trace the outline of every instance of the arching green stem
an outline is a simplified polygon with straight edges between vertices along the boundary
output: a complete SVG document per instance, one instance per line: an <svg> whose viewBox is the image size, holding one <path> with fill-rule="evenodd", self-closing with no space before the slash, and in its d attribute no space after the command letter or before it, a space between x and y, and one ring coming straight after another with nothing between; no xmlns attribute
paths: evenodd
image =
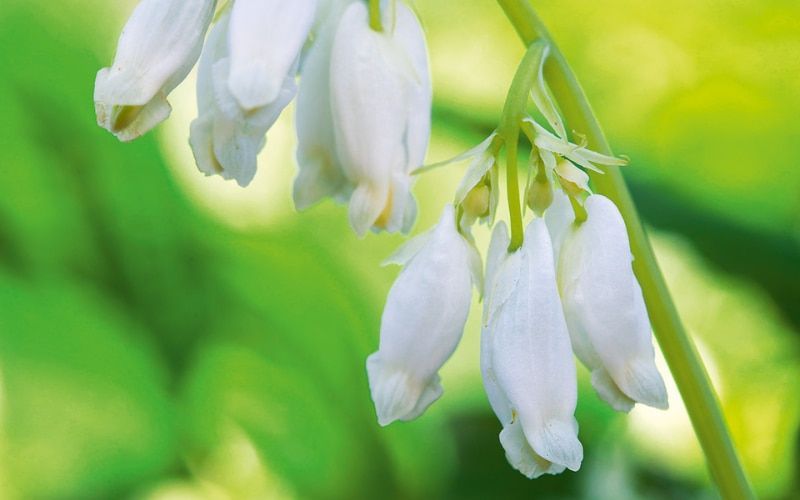
<svg viewBox="0 0 800 500"><path fill-rule="evenodd" d="M596 189L616 203L626 222L634 259L634 270L641 285L654 331L681 394L699 441L706 457L711 474L724 499L750 499L754 496L729 435L718 400L692 340L687 334L680 320L625 182L618 168L609 167L604 175L591 174ZM586 135L590 148L605 154L613 154L576 78L565 59L556 46L528 0L497 0L525 44L544 39L552 49L545 68L545 77L557 101L570 128Z"/></svg>
<svg viewBox="0 0 800 500"><path fill-rule="evenodd" d="M498 133L503 139L506 145L506 168L509 212L511 233L509 251L513 251L519 248L523 242L523 226L519 188L518 161L518 146L520 130L520 123L525 115L530 91L537 74L538 64L543 54L545 44L541 42L532 42L529 46L516 72L506 99L500 126Z"/></svg>

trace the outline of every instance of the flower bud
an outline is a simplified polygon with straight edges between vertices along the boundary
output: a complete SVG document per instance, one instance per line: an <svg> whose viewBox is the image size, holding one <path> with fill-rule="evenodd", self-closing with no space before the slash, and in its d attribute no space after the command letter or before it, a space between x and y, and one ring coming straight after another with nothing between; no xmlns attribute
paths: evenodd
<svg viewBox="0 0 800 500"><path fill-rule="evenodd" d="M553 201L553 190L552 183L545 177L541 178L536 176L528 189L526 201L529 208L531 208L536 216L541 217Z"/></svg>
<svg viewBox="0 0 800 500"><path fill-rule="evenodd" d="M600 397L619 411L629 411L637 402L665 410L668 405L664 383L655 365L650 323L640 287L631 268L632 257L623 218L612 201L600 195L592 195L585 202L588 218L583 224L570 226L561 248L559 260L559 282L564 309L575 353L592 373L591 380Z"/></svg>
<svg viewBox="0 0 800 500"><path fill-rule="evenodd" d="M121 141L129 141L139 137L167 118L172 110L166 97L188 74L200 55L205 34L213 16L216 0L142 0L137 6L127 23L120 37L114 61L111 67L101 69L96 76L94 98L98 124L115 134Z"/></svg>
<svg viewBox="0 0 800 500"><path fill-rule="evenodd" d="M371 392L380 425L387 425L396 420L411 420L418 416L443 393L437 372L455 349L462 335L471 302L471 285L480 286L480 258L474 248L457 232L454 210L448 205L435 229L412 241L399 251L394 260L405 263L403 269L389 292L382 317L379 350L367 359L367 368Z"/></svg>

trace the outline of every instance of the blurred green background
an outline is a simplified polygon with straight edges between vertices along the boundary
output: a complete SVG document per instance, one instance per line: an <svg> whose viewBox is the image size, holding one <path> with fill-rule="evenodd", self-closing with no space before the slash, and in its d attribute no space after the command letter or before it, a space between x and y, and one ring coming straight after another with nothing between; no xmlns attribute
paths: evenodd
<svg viewBox="0 0 800 500"><path fill-rule="evenodd" d="M417 421L378 428L369 397L363 361L376 348L381 305L397 270L378 265L403 238L371 235L361 242L348 229L345 209L328 202L296 215L290 196L295 167L291 109L271 132L254 185L246 190L196 172L187 143L188 125L196 113L192 77L174 93L172 119L141 140L123 145L94 123L92 95L95 72L111 61L117 36L135 2L95 0L6 0L0 8L0 189L0 498L16 499L495 498L716 498L679 397L670 381L670 411L636 409L628 416L615 414L595 397L582 368L578 416L587 457L580 472L528 481L507 465L497 438L500 428L484 396L478 368L478 325L473 316L459 350L442 372L446 396ZM681 313L708 364L746 468L761 498L800 497L800 167L800 4L795 0L678 0L667 2L565 0L535 3L576 70L615 149L633 159L625 170ZM429 160L442 160L478 142L493 129L522 48L498 7L489 0L415 2L428 34L435 87L434 130ZM416 184L422 212L414 232L432 225L464 170L457 166L429 173Z"/></svg>

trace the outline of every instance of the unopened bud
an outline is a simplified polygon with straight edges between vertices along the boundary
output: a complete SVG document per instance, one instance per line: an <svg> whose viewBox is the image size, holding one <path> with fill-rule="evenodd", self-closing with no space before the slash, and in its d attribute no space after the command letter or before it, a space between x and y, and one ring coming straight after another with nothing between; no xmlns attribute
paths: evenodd
<svg viewBox="0 0 800 500"><path fill-rule="evenodd" d="M470 190L461 205L466 215L474 219L485 217L489 215L490 205L490 191L489 186L484 183L480 183Z"/></svg>
<svg viewBox="0 0 800 500"><path fill-rule="evenodd" d="M545 178L540 178L537 176L529 187L526 200L528 207L532 209L535 214L540 217L544 214L545 210L552 204L554 196L552 184Z"/></svg>

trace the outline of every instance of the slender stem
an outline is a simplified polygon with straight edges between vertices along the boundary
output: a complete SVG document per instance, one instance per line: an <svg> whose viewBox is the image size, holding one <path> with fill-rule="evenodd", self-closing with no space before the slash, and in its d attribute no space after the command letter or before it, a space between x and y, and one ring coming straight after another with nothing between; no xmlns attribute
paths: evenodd
<svg viewBox="0 0 800 500"><path fill-rule="evenodd" d="M520 124L526 112L529 93L537 74L538 63L543 54L545 44L540 42L530 44L516 72L507 96L498 133L503 139L506 145L506 168L509 212L511 232L509 251L513 252L523 244L523 228L518 175L518 146L520 130Z"/></svg>
<svg viewBox="0 0 800 500"><path fill-rule="evenodd" d="M380 0L369 0L369 24L371 29L378 32L382 32L383 30L382 22L381 17L381 13Z"/></svg>
<svg viewBox="0 0 800 500"><path fill-rule="evenodd" d="M619 169L612 167L603 175L591 174L596 188L615 202L626 221L634 260L633 267L642 288L655 333L683 399L698 438L706 457L713 478L724 499L748 499L755 498L733 445L716 395L691 338L687 335L672 301L635 206ZM571 128L585 134L590 147L602 153L611 154L611 150L584 94L566 60L556 46L528 0L497 0L525 44L539 39L546 40L552 49L545 67L545 76Z"/></svg>

